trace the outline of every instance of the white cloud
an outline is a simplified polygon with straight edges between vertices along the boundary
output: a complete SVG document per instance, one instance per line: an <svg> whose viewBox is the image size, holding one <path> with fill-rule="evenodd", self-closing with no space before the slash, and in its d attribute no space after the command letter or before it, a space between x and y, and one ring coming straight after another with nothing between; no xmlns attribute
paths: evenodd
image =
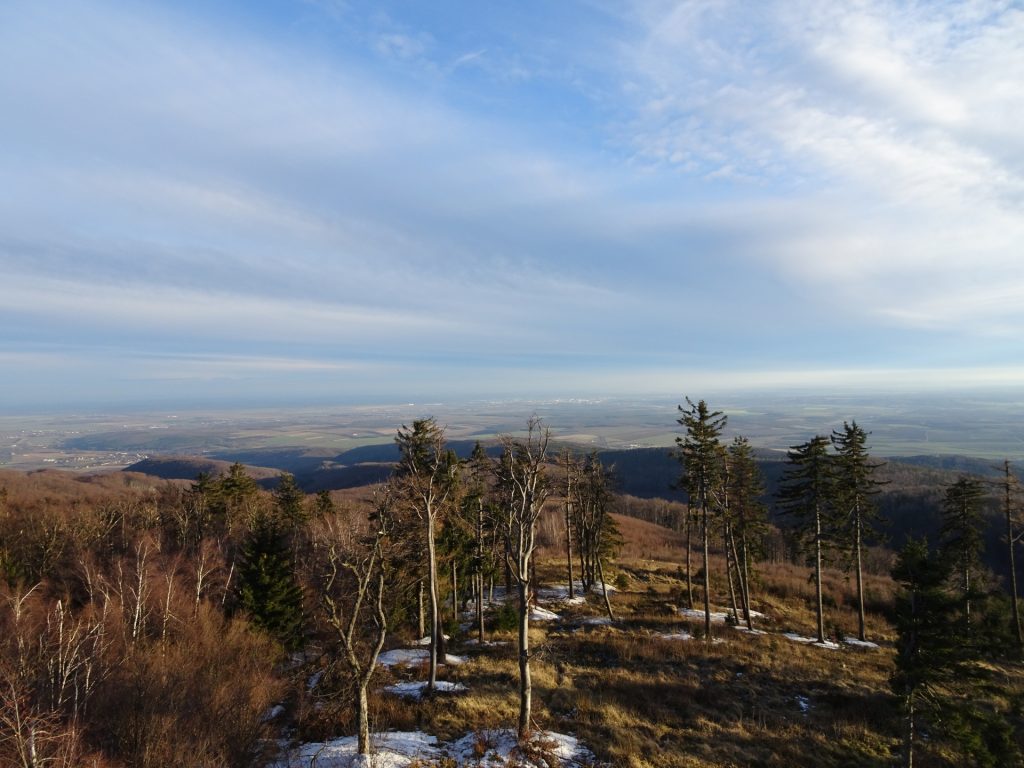
<svg viewBox="0 0 1024 768"><path fill-rule="evenodd" d="M812 2L751 4L642 3L643 39L625 50L624 60L635 72L629 83L641 82L634 135L641 158L689 173L746 184L750 200L782 192L779 214L791 217L789 233L769 233L759 253L780 267L791 281L809 282L841 299L844 308L893 325L983 331L989 324L1006 325L1024 318L1012 301L995 300L1005 285L1024 281L1024 264L1017 256L1024 229L1024 133L1024 11L1005 3L904 4L880 1L841 5ZM965 284L971 287L960 300L946 300Z"/></svg>

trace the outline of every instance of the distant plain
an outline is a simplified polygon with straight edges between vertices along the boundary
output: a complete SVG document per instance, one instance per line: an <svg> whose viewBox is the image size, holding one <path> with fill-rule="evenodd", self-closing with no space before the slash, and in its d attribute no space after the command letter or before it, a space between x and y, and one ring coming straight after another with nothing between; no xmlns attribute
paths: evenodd
<svg viewBox="0 0 1024 768"><path fill-rule="evenodd" d="M681 432L676 422L682 397L638 398L517 400L232 409L190 409L0 415L0 467L29 470L47 467L82 470L119 469L147 456L231 454L270 449L291 449L312 457L329 457L354 448L392 442L397 427L430 415L446 426L449 440L488 440L522 429L530 415L541 416L557 440L595 449L619 449L672 446ZM840 426L844 420L855 420L871 433L872 452L879 456L955 455L989 459L1024 459L1024 392L990 391L981 393L914 395L907 394L809 395L736 394L706 397L710 405L730 417L726 435L743 434L758 448L777 452Z"/></svg>

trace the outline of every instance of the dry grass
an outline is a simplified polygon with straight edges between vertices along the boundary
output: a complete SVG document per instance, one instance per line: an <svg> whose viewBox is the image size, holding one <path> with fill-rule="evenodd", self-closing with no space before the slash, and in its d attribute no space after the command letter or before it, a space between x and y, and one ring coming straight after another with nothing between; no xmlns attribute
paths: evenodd
<svg viewBox="0 0 1024 768"><path fill-rule="evenodd" d="M629 574L631 588L612 597L619 621L612 627L581 625L577 619L603 613L597 595L586 606L562 609L563 625L536 625L534 631L534 716L537 727L573 733L594 750L600 762L629 768L719 766L890 766L899 747L900 714L887 686L892 667L892 629L880 613L869 613L869 632L882 648L830 650L798 644L781 636L783 630L810 632L815 624L806 569L785 565L764 567L754 605L769 616L759 624L770 633L752 637L720 624L713 629L718 642L659 639L658 634L686 630L699 637L702 622L687 622L668 608L685 590L676 559L647 559L648 544L642 543L610 570ZM387 698L378 700L376 714L382 727L421 728L446 739L471 731L508 727L515 723L517 673L513 637L508 646L473 650L454 641L454 651L474 655L471 663L446 670L445 678L465 682L471 691L418 704ZM830 570L825 584L833 604L828 610L828 626L850 634L856 626L852 587L844 574ZM894 590L887 578L869 578L873 609L883 606ZM543 560L538 572L543 583L564 583L561 558ZM712 579L715 607L726 607L724 585ZM1006 673L1015 690L1024 688L1020 669ZM647 535L646 524L627 527L628 535ZM923 754L921 765L945 765L933 755Z"/></svg>

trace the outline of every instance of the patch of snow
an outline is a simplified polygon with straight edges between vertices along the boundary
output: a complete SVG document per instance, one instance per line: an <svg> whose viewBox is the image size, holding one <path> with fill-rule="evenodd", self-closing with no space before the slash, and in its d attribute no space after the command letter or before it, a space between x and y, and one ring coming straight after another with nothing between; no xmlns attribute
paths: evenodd
<svg viewBox="0 0 1024 768"><path fill-rule="evenodd" d="M870 641L863 641L856 638L847 638L843 640L843 644L855 647L872 649L880 647L877 643Z"/></svg>
<svg viewBox="0 0 1024 768"><path fill-rule="evenodd" d="M376 733L370 737L375 751L365 759L357 759L357 738L352 736L319 743L308 743L288 752L284 761L272 764L269 768L335 768L404 768L417 759L434 759L440 757L436 737L418 732L405 732Z"/></svg>
<svg viewBox="0 0 1024 768"><path fill-rule="evenodd" d="M684 631L683 632L669 633L659 633L652 636L658 639L669 640L691 640L693 636L689 633Z"/></svg>
<svg viewBox="0 0 1024 768"><path fill-rule="evenodd" d="M492 640L485 640L482 647L492 647L507 646L510 642L502 640L498 641ZM479 646L480 642L478 638L472 638L465 641L463 645L474 646Z"/></svg>
<svg viewBox="0 0 1024 768"><path fill-rule="evenodd" d="M415 641L414 640L414 644L420 646L429 646L431 641L430 636L426 636ZM444 638L446 641L450 639L449 635L445 634Z"/></svg>
<svg viewBox="0 0 1024 768"><path fill-rule="evenodd" d="M531 608L530 615L530 621L558 621L561 617L557 614L549 610L539 606Z"/></svg>
<svg viewBox="0 0 1024 768"><path fill-rule="evenodd" d="M804 715L808 713L810 709L810 702L808 697L799 695L795 697L795 699L797 704Z"/></svg>
<svg viewBox="0 0 1024 768"><path fill-rule="evenodd" d="M395 649L381 653L378 659L378 663L385 667L402 666L411 666L429 663L429 650L422 648L414 649ZM444 663L450 665L459 665L468 661L465 657L447 653Z"/></svg>
<svg viewBox="0 0 1024 768"><path fill-rule="evenodd" d="M610 626L613 622L609 617L605 616L603 617L589 617L584 619L581 623L585 625L594 626Z"/></svg>
<svg viewBox="0 0 1024 768"><path fill-rule="evenodd" d="M426 690L427 682L402 682L384 687L382 690L388 693L402 697L417 700L421 699ZM455 682L445 681L435 681L435 691L441 693L449 693L460 692L468 690L464 684Z"/></svg>
<svg viewBox="0 0 1024 768"><path fill-rule="evenodd" d="M471 732L451 745L449 753L460 767L471 768L503 768L507 766L531 766L538 768L554 765L576 764L593 761L594 757L590 751L579 744L578 740L570 735L548 732L538 732L531 738L528 752L536 755L536 759L528 760L520 751L515 732L510 730Z"/></svg>
<svg viewBox="0 0 1024 768"><path fill-rule="evenodd" d="M686 618L695 620L705 621L705 611L696 609L680 609L679 613ZM728 613L719 611L711 611L710 616L712 623L724 623L729 615Z"/></svg>
<svg viewBox="0 0 1024 768"><path fill-rule="evenodd" d="M835 650L840 648L839 644L831 641L818 642L816 638L804 636L791 632L783 633L783 637L795 642L806 644L828 649Z"/></svg>
<svg viewBox="0 0 1024 768"><path fill-rule="evenodd" d="M316 672L309 677L307 681L307 689L311 691L317 687L325 672L322 670Z"/></svg>
<svg viewBox="0 0 1024 768"><path fill-rule="evenodd" d="M764 635L768 633L764 630L756 629L748 629L746 626L738 625L733 627L737 631L745 633L751 635Z"/></svg>

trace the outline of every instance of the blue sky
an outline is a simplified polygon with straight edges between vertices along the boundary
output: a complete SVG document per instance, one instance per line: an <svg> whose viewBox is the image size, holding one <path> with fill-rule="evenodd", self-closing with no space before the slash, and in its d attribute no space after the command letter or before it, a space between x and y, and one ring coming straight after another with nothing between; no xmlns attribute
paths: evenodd
<svg viewBox="0 0 1024 768"><path fill-rule="evenodd" d="M298 2L14 2L0 5L0 355L5 403L16 406L201 399L239 402L688 393L754 388L938 388L1024 384L1024 8L1012 2L687 2L365 3L329 0Z"/></svg>

